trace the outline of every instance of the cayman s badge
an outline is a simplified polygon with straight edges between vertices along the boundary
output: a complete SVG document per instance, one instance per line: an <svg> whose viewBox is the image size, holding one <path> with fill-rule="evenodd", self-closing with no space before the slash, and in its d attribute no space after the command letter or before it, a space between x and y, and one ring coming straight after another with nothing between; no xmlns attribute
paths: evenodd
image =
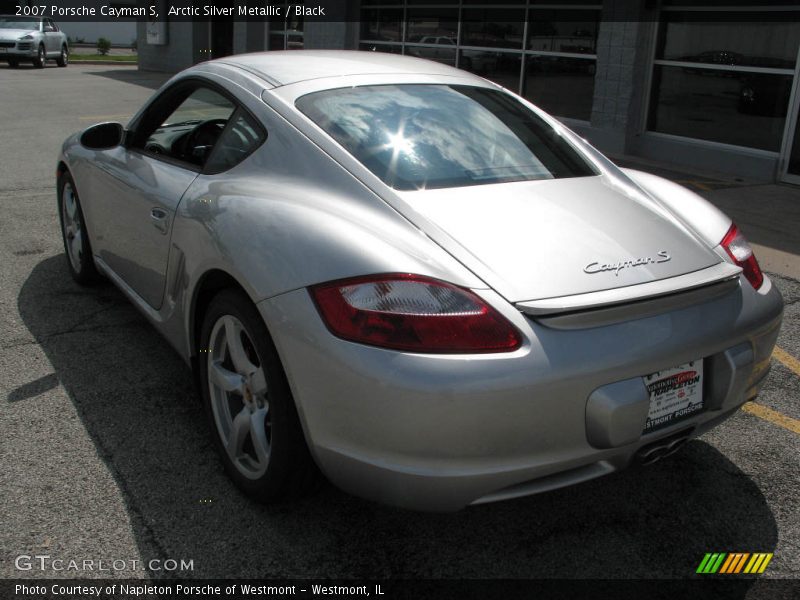
<svg viewBox="0 0 800 600"><path fill-rule="evenodd" d="M583 271L588 274L593 274L610 271L614 272L615 276L618 276L620 270L625 268L642 266L650 264L656 264L670 261L671 257L666 250L658 251L656 258L650 257L631 259L614 263L603 264L599 262L593 262L585 266Z"/></svg>

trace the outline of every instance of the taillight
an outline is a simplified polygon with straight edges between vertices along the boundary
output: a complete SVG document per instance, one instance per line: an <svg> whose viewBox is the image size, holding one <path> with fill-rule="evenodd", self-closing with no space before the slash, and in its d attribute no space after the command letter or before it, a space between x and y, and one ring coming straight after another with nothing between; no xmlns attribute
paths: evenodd
<svg viewBox="0 0 800 600"><path fill-rule="evenodd" d="M720 243L732 259L734 263L743 269L743 273L754 289L759 289L763 282L764 277L750 244L734 223L728 231Z"/></svg>
<svg viewBox="0 0 800 600"><path fill-rule="evenodd" d="M409 274L388 274L341 280L311 287L310 292L325 323L333 334L343 339L374 346L423 353L482 353L514 351L521 346L522 338L516 328L493 308L472 292L454 285L422 276Z"/></svg>

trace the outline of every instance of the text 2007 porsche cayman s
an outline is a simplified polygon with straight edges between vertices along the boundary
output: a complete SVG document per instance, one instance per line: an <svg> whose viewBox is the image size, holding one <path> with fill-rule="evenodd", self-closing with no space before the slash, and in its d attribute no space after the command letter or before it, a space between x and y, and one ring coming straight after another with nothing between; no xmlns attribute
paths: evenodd
<svg viewBox="0 0 800 600"><path fill-rule="evenodd" d="M747 241L730 219L696 194L663 178L617 167L563 125L515 94L472 74L429 61L369 52L301 51L239 55L196 65L168 81L127 125L99 124L66 140L58 166L58 202L69 270L81 284L103 275L117 285L193 367L224 467L240 489L265 502L295 496L308 490L320 472L345 491L387 503L424 510L449 510L571 485L641 462L657 460L730 416L760 391L782 320L783 298L760 268Z"/></svg>

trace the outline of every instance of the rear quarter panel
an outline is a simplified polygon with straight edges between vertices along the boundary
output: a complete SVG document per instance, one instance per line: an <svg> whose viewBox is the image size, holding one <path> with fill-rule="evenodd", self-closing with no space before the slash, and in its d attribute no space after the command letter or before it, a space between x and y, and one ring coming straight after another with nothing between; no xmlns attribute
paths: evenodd
<svg viewBox="0 0 800 600"><path fill-rule="evenodd" d="M486 288L481 281L272 110L263 105L251 107L268 131L268 139L255 153L229 171L216 175L200 175L191 186L178 209L173 230L172 246L181 260L171 255L170 262L182 265L171 276L186 289L185 302L186 331L191 332L193 298L198 284L206 273L214 269L225 271L237 280L255 302L316 283L360 275L387 272L412 272L446 280L469 288Z"/></svg>

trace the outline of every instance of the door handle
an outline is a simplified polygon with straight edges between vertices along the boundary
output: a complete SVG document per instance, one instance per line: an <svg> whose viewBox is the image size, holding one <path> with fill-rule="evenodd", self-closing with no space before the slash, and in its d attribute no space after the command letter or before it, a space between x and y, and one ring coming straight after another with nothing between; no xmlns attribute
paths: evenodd
<svg viewBox="0 0 800 600"><path fill-rule="evenodd" d="M167 211L157 207L151 209L150 217L151 222L162 234L166 234L168 227L169 220Z"/></svg>

